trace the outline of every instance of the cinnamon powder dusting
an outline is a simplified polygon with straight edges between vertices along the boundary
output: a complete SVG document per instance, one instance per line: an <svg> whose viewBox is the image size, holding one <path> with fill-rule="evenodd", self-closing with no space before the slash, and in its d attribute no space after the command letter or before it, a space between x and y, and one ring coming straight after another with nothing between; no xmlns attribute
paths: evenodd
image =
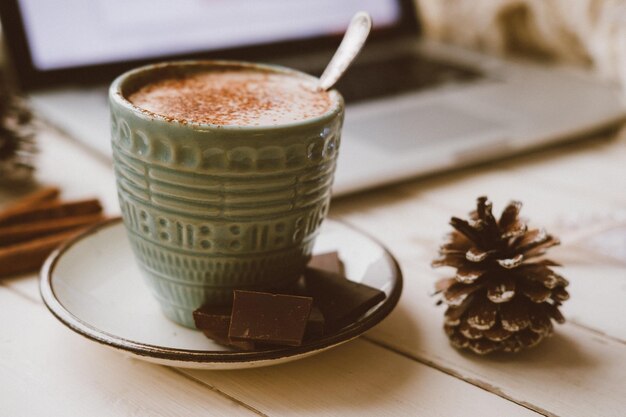
<svg viewBox="0 0 626 417"><path fill-rule="evenodd" d="M245 70L220 70L191 74L183 78L167 78L144 86L129 96L128 100L141 109L169 118L181 121L224 125L255 126L276 125L305 120L322 115L331 108L331 98L327 92L317 90L312 82L303 77L286 74L243 69Z"/></svg>

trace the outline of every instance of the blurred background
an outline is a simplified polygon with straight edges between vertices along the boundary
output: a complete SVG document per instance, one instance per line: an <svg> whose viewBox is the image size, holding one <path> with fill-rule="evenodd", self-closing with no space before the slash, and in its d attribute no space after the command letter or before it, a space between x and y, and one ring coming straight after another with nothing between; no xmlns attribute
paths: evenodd
<svg viewBox="0 0 626 417"><path fill-rule="evenodd" d="M229 2L228 7L220 6L221 1L187 0L176 2L176 7L166 0L102 1L89 2L70 0L50 2L34 0L19 0L19 7L23 9L28 36L36 39L31 45L35 62L44 67L65 66L79 64L78 57L88 62L94 54L101 60L135 59L137 53L147 56L175 51L177 43L185 36L188 50L227 46L250 40L253 35L256 42L270 41L274 37L299 32L300 36L319 34L320 30L341 32L350 13L359 8L371 11L380 27L390 23L397 11L385 1L350 0L339 8L327 1L303 2L263 1L262 7L252 6L246 1ZM426 37L498 54L517 54L541 60L558 60L595 69L601 76L626 82L626 0L414 0ZM275 30L265 30L268 39L261 39L255 25L276 26ZM217 13L241 16L240 24L233 26L228 18L215 13L217 3ZM124 39L124 49L106 52L111 45L121 48L115 39ZM299 13L306 13L306 20L288 18ZM147 31L154 41L147 43L143 36ZM101 34L104 27L107 31L107 37ZM195 43L187 40L195 35ZM206 35L211 32L211 41ZM76 33L82 33L79 40Z"/></svg>
<svg viewBox="0 0 626 417"><path fill-rule="evenodd" d="M122 71L150 62L182 58L219 58L282 63L319 76L334 51L352 15L358 10L370 11L375 25L365 53L379 54L377 59L362 58L337 86L350 104L442 86L502 81L494 66L521 58L549 68L566 65L604 82L595 89L567 95L575 89L565 84L555 93L519 85L506 95L476 97L469 101L486 104L482 114L476 114L477 105L413 108L393 126L367 125L368 115L357 122L358 111L351 107L344 134L377 143L382 135L398 138L398 149L404 150L418 132L431 143L466 136L467 141L477 144L488 136L522 137L529 144L580 133L616 120L618 102L609 96L626 84L626 0L341 0L296 1L274 0L179 0L90 1L76 0L7 0L0 3L3 31L3 63L0 117L0 178L27 178L32 170L33 137L29 104L40 115L105 156L110 153L105 87ZM423 50L430 42L454 45L487 54L464 59L466 67L447 59L430 61L398 52L400 40L409 38ZM429 167L430 157L423 161L407 161L404 173L379 173L384 181L456 167L439 163ZM527 126L538 125L534 119L521 126L501 111L549 120L555 124L529 133ZM555 109L566 103L579 102L579 109L564 109L571 121L563 120L557 128ZM585 98L594 96L597 103L613 103L592 118L594 102ZM559 96L561 100L539 109L536 102ZM487 56L508 58L492 66ZM481 150L462 162L478 162ZM484 132L483 138L472 138L471 132L478 129ZM552 85L548 78L561 79L555 72L541 82ZM498 125L508 125L512 130L498 132ZM356 166L356 162L345 161L340 166ZM367 179L367 186L377 185L376 179ZM15 93L26 93L28 104ZM513 106L518 101L527 114ZM361 178L366 172L355 173L350 176ZM412 171L410 167L421 165L423 169ZM510 150L492 155L499 158ZM395 109L385 117L397 116ZM572 85L586 86L572 79ZM339 171L338 182L346 177ZM383 153L372 148L371 155ZM390 40L399 41L387 48ZM603 89L606 96L595 95ZM527 92L526 100L518 94ZM95 139L94 131L103 133ZM531 77L524 73L519 79Z"/></svg>
<svg viewBox="0 0 626 417"><path fill-rule="evenodd" d="M590 68L603 77L621 81L622 85L626 85L626 1L622 0L418 0L426 33L429 37L500 54L520 54L540 60L557 60Z"/></svg>

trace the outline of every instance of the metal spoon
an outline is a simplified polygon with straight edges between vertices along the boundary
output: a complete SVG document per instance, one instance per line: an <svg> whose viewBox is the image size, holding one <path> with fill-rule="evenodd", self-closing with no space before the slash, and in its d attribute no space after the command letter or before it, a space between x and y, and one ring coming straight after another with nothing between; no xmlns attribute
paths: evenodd
<svg viewBox="0 0 626 417"><path fill-rule="evenodd" d="M371 30L372 22L370 15L366 12L360 11L354 15L338 48L320 78L318 87L323 90L329 90L341 77L356 57L362 48Z"/></svg>

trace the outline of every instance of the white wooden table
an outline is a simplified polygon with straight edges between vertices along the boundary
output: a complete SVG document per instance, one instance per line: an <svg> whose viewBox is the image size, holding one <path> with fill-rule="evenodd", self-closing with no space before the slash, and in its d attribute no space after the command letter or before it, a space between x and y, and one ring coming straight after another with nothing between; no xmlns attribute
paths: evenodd
<svg viewBox="0 0 626 417"><path fill-rule="evenodd" d="M154 365L127 358L71 332L50 315L40 299L35 274L0 281L0 416L265 416L409 416L626 416L626 139L595 140L425 180L418 180L334 201L330 214L378 237L399 260L406 281L399 307L383 323L358 340L311 358L279 366L240 371L191 371ZM552 251L552 258L565 264L564 274L570 281L571 298L562 309L569 322L557 327L557 334L536 348L515 356L480 357L452 349L442 329L443 311L429 295L439 273L429 267L451 215L465 215L472 207L477 196L487 194L499 209L512 198L524 201L523 214L562 238L563 245ZM43 132L39 138L42 149L38 175L42 183L61 185L65 197L74 198L96 195L102 199L109 214L118 213L112 170L107 162L92 155L53 130ZM14 197L0 194L0 205Z"/></svg>

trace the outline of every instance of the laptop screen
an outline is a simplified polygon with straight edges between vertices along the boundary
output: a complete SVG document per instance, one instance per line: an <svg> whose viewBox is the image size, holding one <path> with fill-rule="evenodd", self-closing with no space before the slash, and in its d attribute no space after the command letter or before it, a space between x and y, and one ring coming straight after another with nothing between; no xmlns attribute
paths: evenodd
<svg viewBox="0 0 626 417"><path fill-rule="evenodd" d="M19 0L18 4L33 66L36 70L45 71L212 51L334 35L343 32L352 15L359 10L367 10L372 16L375 30L394 26L402 19L402 8L399 0L178 0L57 0L53 1Z"/></svg>

